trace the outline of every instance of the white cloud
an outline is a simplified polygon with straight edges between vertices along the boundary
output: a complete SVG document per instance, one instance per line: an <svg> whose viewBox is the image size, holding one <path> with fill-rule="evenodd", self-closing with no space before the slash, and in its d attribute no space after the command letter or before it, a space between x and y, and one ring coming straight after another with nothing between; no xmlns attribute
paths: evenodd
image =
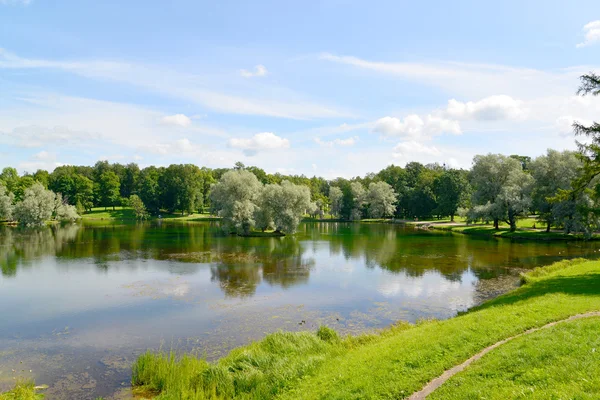
<svg viewBox="0 0 600 400"><path fill-rule="evenodd" d="M470 101L465 103L454 99L449 100L447 108L444 114L449 117L462 120L466 119L477 120L493 120L516 119L524 116L525 112L523 108L523 102L506 95L494 95L475 102Z"/></svg>
<svg viewBox="0 0 600 400"><path fill-rule="evenodd" d="M174 115L166 116L161 119L161 123L165 124L166 125L174 125L178 126L185 127L189 126L191 123L191 119L185 115L183 114L176 114Z"/></svg>
<svg viewBox="0 0 600 400"><path fill-rule="evenodd" d="M97 60L93 61L60 61L23 58L0 49L0 68L9 69L56 69L89 78L121 82L180 99L190 101L217 112L246 115L258 115L292 119L354 117L351 113L318 103L305 100L291 91L285 91L285 95L281 95L282 90L265 90L262 97L252 92L246 95L222 93L221 89L225 86L222 81L208 79L204 76L178 72L171 69L129 63Z"/></svg>
<svg viewBox="0 0 600 400"><path fill-rule="evenodd" d="M568 115L557 118L555 122L555 126L561 136L566 136L568 137L574 135L573 124L576 122L583 125L588 126L592 125L593 121L585 119L578 118Z"/></svg>
<svg viewBox="0 0 600 400"><path fill-rule="evenodd" d="M170 143L155 143L143 145L139 147L142 151L163 155L174 154L194 154L199 152L199 147L186 138L182 138L174 141Z"/></svg>
<svg viewBox="0 0 600 400"><path fill-rule="evenodd" d="M588 23L583 27L584 35L584 41L576 45L577 48L581 48L587 46L600 42L600 20L596 20Z"/></svg>
<svg viewBox="0 0 600 400"><path fill-rule="evenodd" d="M27 161L21 163L17 166L21 170L29 172L34 172L39 169L45 169L43 170L53 171L57 167L63 165L62 163L56 161L56 154L44 150L35 154Z"/></svg>
<svg viewBox="0 0 600 400"><path fill-rule="evenodd" d="M440 88L454 96L459 96L467 98L483 98L499 93L504 93L520 99L528 99L544 96L571 95L580 75L595 68L588 66L584 66L546 71L529 68L490 64L467 63L447 61L443 62L388 62L372 61L350 56L339 56L325 53L321 55L320 59L397 77L406 80Z"/></svg>
<svg viewBox="0 0 600 400"><path fill-rule="evenodd" d="M249 71L244 69L240 70L240 75L244 77L250 78L251 77L262 77L267 75L268 71L264 65L259 65L254 66L254 71Z"/></svg>
<svg viewBox="0 0 600 400"><path fill-rule="evenodd" d="M315 142L321 146L326 147L343 146L341 147L353 146L359 140L358 136L348 138L344 139L337 138L333 140L329 141L324 141L320 138L314 138Z"/></svg>
<svg viewBox="0 0 600 400"><path fill-rule="evenodd" d="M396 136L414 138L425 138L443 133L462 134L460 124L456 121L428 115L424 119L414 113L401 120L397 118L388 116L382 118L376 121L372 129L373 132L379 133L385 136Z"/></svg>
<svg viewBox="0 0 600 400"><path fill-rule="evenodd" d="M415 141L407 141L399 143L394 147L393 152L393 156L397 158L405 158L414 157L415 154L439 156L443 153L434 146L427 146Z"/></svg>
<svg viewBox="0 0 600 400"><path fill-rule="evenodd" d="M7 132L0 131L0 143L5 143L27 148L31 148L40 147L48 145L85 145L91 140L101 139L101 135L94 133L84 131L72 130L64 126L56 126L52 128L34 125L22 126L16 127Z"/></svg>
<svg viewBox="0 0 600 400"><path fill-rule="evenodd" d="M241 149L248 156L252 156L261 151L275 150L280 149L286 149L290 147L290 143L288 139L282 138L270 132L263 132L257 134L250 138L232 138L228 141L228 145L233 148Z"/></svg>

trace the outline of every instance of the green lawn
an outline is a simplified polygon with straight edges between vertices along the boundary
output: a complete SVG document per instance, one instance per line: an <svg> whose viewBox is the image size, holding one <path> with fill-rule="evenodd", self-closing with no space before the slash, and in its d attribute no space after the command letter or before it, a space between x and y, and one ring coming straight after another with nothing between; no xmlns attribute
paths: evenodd
<svg viewBox="0 0 600 400"><path fill-rule="evenodd" d="M433 399L496 399L500 400L518 398L545 399L597 399L600 393L600 347L600 318L590 318L568 322L515 339L496 349L449 380L428 398Z"/></svg>
<svg viewBox="0 0 600 400"><path fill-rule="evenodd" d="M82 217L83 221L135 221L136 217L132 209L128 207L115 207L114 211L111 206L106 209L103 207L97 207L88 212L84 213ZM165 212L160 215L163 220L188 222L199 221L219 220L219 218L209 214L204 214L196 213L188 215L182 215L178 213L173 214ZM158 219L155 217L151 217L151 219Z"/></svg>
<svg viewBox="0 0 600 400"><path fill-rule="evenodd" d="M404 398L418 390L431 379L495 342L533 328L583 312L600 310L600 262L580 260L563 261L545 269L535 270L524 277L524 285L518 289L454 318L443 321L426 321L416 325L402 324L377 333L355 337L338 338L327 329L318 333L274 333L263 340L233 351L226 357L214 364L189 356L180 359L171 354L147 353L134 365L134 384L137 390L157 394L159 399L252 398L307 399L379 399ZM563 390L559 380L555 381L546 376L554 372L540 365L535 373L547 382L546 393ZM600 376L589 372L590 387L598 387ZM571 360L574 364L579 354L574 352ZM554 346L568 346L560 341L555 341ZM491 375L496 371L483 371ZM590 340L597 340L596 333Z"/></svg>
<svg viewBox="0 0 600 400"><path fill-rule="evenodd" d="M434 226L434 229L450 231L460 233L483 236L491 236L518 239L543 240L571 240L584 239L584 235L567 234L555 231L547 232L545 230L535 229L518 229L514 232L510 232L510 228L501 226L497 231L492 225L477 224L475 225L445 226ZM592 238L595 239L596 235Z"/></svg>

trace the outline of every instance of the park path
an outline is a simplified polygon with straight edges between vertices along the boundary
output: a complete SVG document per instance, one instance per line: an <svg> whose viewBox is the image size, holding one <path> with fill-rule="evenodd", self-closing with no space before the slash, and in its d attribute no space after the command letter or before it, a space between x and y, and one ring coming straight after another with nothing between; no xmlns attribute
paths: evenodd
<svg viewBox="0 0 600 400"><path fill-rule="evenodd" d="M595 317L600 317L600 311L596 311L575 315L565 319L549 323L543 326L527 330L522 333L502 340L485 348L462 363L444 372L443 374L427 383L421 390L412 394L407 400L423 400L453 376L462 371L472 363L478 360L491 351L500 346L512 340L535 332L540 330L549 328L558 324L584 318Z"/></svg>

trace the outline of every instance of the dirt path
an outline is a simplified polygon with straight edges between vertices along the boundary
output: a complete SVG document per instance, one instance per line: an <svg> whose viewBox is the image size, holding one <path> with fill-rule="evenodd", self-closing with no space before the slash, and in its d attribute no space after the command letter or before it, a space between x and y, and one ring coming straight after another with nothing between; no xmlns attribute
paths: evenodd
<svg viewBox="0 0 600 400"><path fill-rule="evenodd" d="M424 399L438 388L449 379L458 373L462 371L472 363L483 357L484 355L498 347L512 340L531 333L554 326L561 323L589 317L600 317L600 311L596 312L591 312L575 315L565 319L553 322L537 328L530 329L522 333L505 339L485 348L473 356L462 363L446 371L440 376L427 383L421 390L412 394L407 400L420 400Z"/></svg>

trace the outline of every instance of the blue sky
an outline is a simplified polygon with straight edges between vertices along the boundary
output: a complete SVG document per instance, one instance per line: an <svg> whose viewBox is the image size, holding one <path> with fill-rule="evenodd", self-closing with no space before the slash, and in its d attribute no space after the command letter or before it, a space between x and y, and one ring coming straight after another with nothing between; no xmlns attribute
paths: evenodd
<svg viewBox="0 0 600 400"><path fill-rule="evenodd" d="M191 163L212 167L228 167L239 161L275 172L349 177L379 170L389 164L403 165L408 161L435 162L468 168L474 155L488 152L537 156L548 148L575 149L570 123L598 119L600 99L575 97L579 74L592 70L600 71L600 4L596 1L451 1L356 1L336 0L293 2L269 1L93 1L0 0L0 167L15 166L22 172L65 164L92 164L100 158L122 163L137 162L140 166Z"/></svg>

